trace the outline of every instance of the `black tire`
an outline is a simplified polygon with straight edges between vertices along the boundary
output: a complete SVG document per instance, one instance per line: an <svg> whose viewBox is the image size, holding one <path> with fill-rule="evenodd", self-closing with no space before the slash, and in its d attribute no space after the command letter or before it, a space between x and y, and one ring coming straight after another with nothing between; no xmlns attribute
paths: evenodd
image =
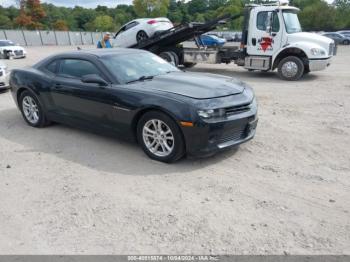
<svg viewBox="0 0 350 262"><path fill-rule="evenodd" d="M302 76L304 72L305 67L302 60L298 57L294 56L288 56L281 60L278 65L278 74L281 79L289 81L294 81L299 80ZM293 67L295 66L296 71L294 70L296 72L290 72L286 71L285 67L289 67L287 63L290 63Z"/></svg>
<svg viewBox="0 0 350 262"><path fill-rule="evenodd" d="M141 31L138 32L136 36L136 39L138 44L146 39L148 39L148 36L146 32L141 30Z"/></svg>
<svg viewBox="0 0 350 262"><path fill-rule="evenodd" d="M345 45L349 45L350 43L350 41L348 40L344 40L343 43Z"/></svg>
<svg viewBox="0 0 350 262"><path fill-rule="evenodd" d="M26 91L22 92L18 101L21 112L24 119L26 121L28 125L39 128L44 127L50 124L50 122L46 117L44 113L42 105L37 96L30 91ZM29 98L28 97L34 100L38 110L37 114L38 116L38 120L35 122L29 121L24 111L24 106L23 102L25 98Z"/></svg>
<svg viewBox="0 0 350 262"><path fill-rule="evenodd" d="M174 64L177 68L179 64L179 57L176 52L172 51L169 52L172 54L174 61L173 59L174 62Z"/></svg>
<svg viewBox="0 0 350 262"><path fill-rule="evenodd" d="M175 58L176 59L174 55L173 56L173 52L169 51L165 52L163 52L159 54L159 56L169 63L175 66L176 66L176 62Z"/></svg>
<svg viewBox="0 0 350 262"><path fill-rule="evenodd" d="M308 66L304 68L303 76L304 75L306 75L310 73L310 70Z"/></svg>
<svg viewBox="0 0 350 262"><path fill-rule="evenodd" d="M137 138L138 142L141 146L145 153L152 159L163 162L167 163L171 163L176 161L180 159L184 156L185 152L185 148L184 139L180 128L177 124L172 118L165 114L159 111L149 111L142 116L138 122L137 129ZM146 124L152 121L150 120L159 120L167 126L162 126L170 129L173 137L173 143L167 145L173 148L172 149L167 156L160 156L155 153L151 152L146 143L147 143L144 138L143 133L144 128Z"/></svg>

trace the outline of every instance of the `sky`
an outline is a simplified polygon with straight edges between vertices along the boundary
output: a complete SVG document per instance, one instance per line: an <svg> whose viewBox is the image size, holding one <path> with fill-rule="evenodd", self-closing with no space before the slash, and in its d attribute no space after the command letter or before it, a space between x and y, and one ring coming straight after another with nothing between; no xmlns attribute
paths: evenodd
<svg viewBox="0 0 350 262"><path fill-rule="evenodd" d="M73 7L77 5L89 8L94 8L98 5L113 7L119 4L131 4L133 0L41 0L42 3L51 3L55 5L60 6ZM15 5L16 1L14 0L0 0L0 5L8 6L13 5Z"/></svg>
<svg viewBox="0 0 350 262"><path fill-rule="evenodd" d="M114 7L119 4L131 4L133 0L43 0L40 2L50 3L54 4L58 6L74 7L75 5L82 6L88 8L94 8L98 5L102 5L110 7ZM16 1L14 0L0 0L0 5L7 6L14 5ZM330 3L334 1L332 0L325 0Z"/></svg>

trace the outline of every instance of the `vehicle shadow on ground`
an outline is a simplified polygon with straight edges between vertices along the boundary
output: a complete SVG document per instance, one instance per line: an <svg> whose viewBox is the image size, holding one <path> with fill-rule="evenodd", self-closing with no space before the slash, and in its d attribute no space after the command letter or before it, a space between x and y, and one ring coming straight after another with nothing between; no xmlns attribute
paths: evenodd
<svg viewBox="0 0 350 262"><path fill-rule="evenodd" d="M195 72L210 73L223 75L231 77L235 77L248 82L258 82L262 80L260 79L269 79L269 81L275 83L280 82L285 80L280 79L276 71L272 72L262 72L258 71L250 72L246 70L242 71L235 70L230 68L211 68L203 67L197 66L199 67L195 67L188 70L187 71L191 72ZM314 74L307 74L302 77L302 78L298 80L298 82L302 82L313 81L318 78L318 76Z"/></svg>
<svg viewBox="0 0 350 262"><path fill-rule="evenodd" d="M0 111L0 137L24 147L20 149L14 149L13 153L32 153L49 154L59 158L85 166L99 171L112 172L128 175L160 175L174 173L189 172L201 169L229 158L237 152L237 148L225 151L211 157L199 159L193 158L186 158L173 164L167 164L152 160L147 157L142 150L136 143L118 138L100 135L83 130L59 124L55 124L45 128L32 128L25 123L20 113L16 108Z"/></svg>

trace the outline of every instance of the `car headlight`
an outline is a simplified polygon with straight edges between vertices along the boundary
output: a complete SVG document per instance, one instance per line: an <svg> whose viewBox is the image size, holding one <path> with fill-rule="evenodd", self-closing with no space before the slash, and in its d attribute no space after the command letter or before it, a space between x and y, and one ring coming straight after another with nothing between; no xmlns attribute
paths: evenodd
<svg viewBox="0 0 350 262"><path fill-rule="evenodd" d="M311 50L310 50L312 55L316 56L319 55L324 55L326 54L324 50L319 48L311 48Z"/></svg>
<svg viewBox="0 0 350 262"><path fill-rule="evenodd" d="M197 112L199 116L205 119L215 118L224 117L226 112L225 109L208 109L206 110L198 110Z"/></svg>

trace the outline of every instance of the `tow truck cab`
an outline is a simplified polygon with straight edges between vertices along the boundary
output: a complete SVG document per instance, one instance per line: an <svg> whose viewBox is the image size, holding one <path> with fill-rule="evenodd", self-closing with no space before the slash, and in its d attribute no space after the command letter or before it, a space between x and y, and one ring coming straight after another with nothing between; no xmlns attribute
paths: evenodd
<svg viewBox="0 0 350 262"><path fill-rule="evenodd" d="M297 80L304 74L314 71L322 70L329 66L331 58L336 52L334 41L326 37L311 33L302 32L297 13L300 12L298 8L286 5L278 5L250 5L245 8L243 32L242 44L243 50L243 54L235 60L236 64L243 66L249 70L258 70L267 71L277 69L280 77L286 80Z"/></svg>

